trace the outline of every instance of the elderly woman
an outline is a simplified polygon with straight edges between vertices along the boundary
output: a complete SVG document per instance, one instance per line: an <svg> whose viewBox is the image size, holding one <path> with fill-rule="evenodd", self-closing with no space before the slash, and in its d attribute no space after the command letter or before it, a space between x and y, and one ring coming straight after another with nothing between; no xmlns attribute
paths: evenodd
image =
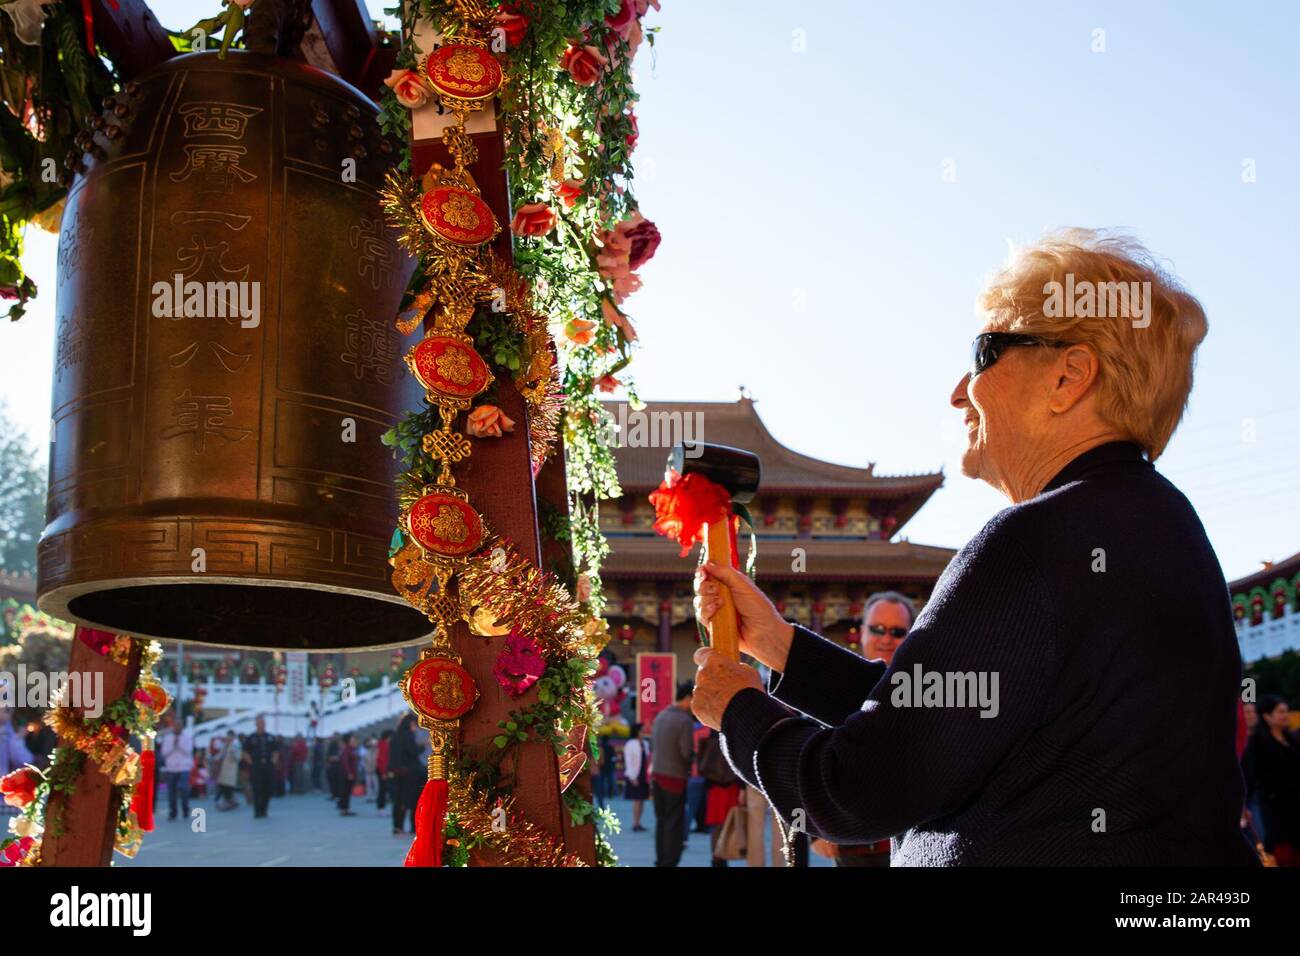
<svg viewBox="0 0 1300 956"><path fill-rule="evenodd" d="M1224 577L1202 526L1188 500L1152 467L1184 414L1196 351L1208 328L1202 307L1133 242L1073 230L1047 239L1020 254L987 288L980 302L986 323L973 344L972 366L950 396L969 432L961 470L996 487L1012 502L955 556L891 664L867 661L786 620L743 574L710 563L697 578L696 612L705 623L717 612L719 583L731 588L739 614L743 651L772 669L766 690L754 669L699 650L694 711L704 723L721 730L735 771L765 795L785 824L838 844L861 844L893 836L893 865L1248 864L1254 860L1238 829L1244 789L1233 745L1241 667Z"/></svg>

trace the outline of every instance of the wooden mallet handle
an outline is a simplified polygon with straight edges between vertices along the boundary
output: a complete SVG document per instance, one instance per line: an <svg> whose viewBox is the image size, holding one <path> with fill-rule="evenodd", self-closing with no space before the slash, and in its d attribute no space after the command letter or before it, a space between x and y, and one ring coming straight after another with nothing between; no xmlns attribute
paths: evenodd
<svg viewBox="0 0 1300 956"><path fill-rule="evenodd" d="M740 660L738 618L730 588L713 578L720 590L721 606L709 624L711 646L719 653L736 662ZM729 515L726 520L712 523L706 526L705 547L705 559L730 567L735 567L729 523L733 518Z"/></svg>

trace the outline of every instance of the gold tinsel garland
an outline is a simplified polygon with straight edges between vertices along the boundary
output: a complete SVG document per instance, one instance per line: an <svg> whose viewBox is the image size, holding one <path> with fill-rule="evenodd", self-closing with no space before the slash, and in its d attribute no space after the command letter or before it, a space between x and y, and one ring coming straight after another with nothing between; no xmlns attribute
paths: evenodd
<svg viewBox="0 0 1300 956"><path fill-rule="evenodd" d="M450 788L449 814L472 847L486 849L495 864L506 866L557 867L576 868L589 866L578 855L569 852L547 831L524 818L514 807L511 797L500 800L495 809L490 809L458 778Z"/></svg>
<svg viewBox="0 0 1300 956"><path fill-rule="evenodd" d="M549 662L556 663L575 656L595 658L609 640L605 622L582 609L553 575L543 572L504 539L495 536L462 567L459 580L462 600L472 616L489 617L535 640Z"/></svg>

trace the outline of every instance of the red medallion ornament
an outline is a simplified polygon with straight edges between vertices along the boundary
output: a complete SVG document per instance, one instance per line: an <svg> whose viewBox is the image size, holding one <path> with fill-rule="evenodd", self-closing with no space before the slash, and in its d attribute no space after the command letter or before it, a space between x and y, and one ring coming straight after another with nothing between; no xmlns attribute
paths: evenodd
<svg viewBox="0 0 1300 956"><path fill-rule="evenodd" d="M434 656L420 660L410 669L404 679L406 697L415 711L423 718L446 721L458 719L472 708L479 695L476 683L466 669L457 662L447 658Z"/></svg>
<svg viewBox="0 0 1300 956"><path fill-rule="evenodd" d="M432 335L425 338L410 350L407 359L408 365L419 381L428 391L447 398L467 401L475 397L487 387L492 378L486 363L473 347L469 338L444 335Z"/></svg>
<svg viewBox="0 0 1300 956"><path fill-rule="evenodd" d="M479 516L465 499L443 492L433 492L423 496L411 506L408 517L408 529L411 536L424 551L448 558L460 558L469 555L481 546L483 539L483 526Z"/></svg>
<svg viewBox="0 0 1300 956"><path fill-rule="evenodd" d="M426 227L437 236L455 244L465 246L476 246L488 241L494 236L498 228L494 214L484 201L473 192L454 186L440 186L422 194L419 212Z"/></svg>
<svg viewBox="0 0 1300 956"><path fill-rule="evenodd" d="M459 99L473 101L490 98L498 91L503 81L503 71L497 60L484 48L470 45L449 43L430 54L424 61L424 72L433 88L442 95Z"/></svg>

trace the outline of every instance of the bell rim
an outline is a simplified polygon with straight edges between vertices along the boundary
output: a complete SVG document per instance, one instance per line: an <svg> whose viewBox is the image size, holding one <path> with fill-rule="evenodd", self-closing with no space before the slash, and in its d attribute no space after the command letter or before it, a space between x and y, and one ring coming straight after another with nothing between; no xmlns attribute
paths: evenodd
<svg viewBox="0 0 1300 956"><path fill-rule="evenodd" d="M206 574L201 577L181 574L79 580L55 587L37 597L37 606L42 612L70 624L127 635L139 639L191 643L201 646L287 652L325 653L360 652L426 644L434 633L434 626L430 621L427 632L415 637L376 643L305 647L298 645L253 644L207 640L188 636L153 634L135 630L126 630L73 613L70 606L72 601L96 593L162 585L259 587L332 593L379 602L411 611L414 616L420 613L397 594L298 580L255 578L228 575Z"/></svg>

